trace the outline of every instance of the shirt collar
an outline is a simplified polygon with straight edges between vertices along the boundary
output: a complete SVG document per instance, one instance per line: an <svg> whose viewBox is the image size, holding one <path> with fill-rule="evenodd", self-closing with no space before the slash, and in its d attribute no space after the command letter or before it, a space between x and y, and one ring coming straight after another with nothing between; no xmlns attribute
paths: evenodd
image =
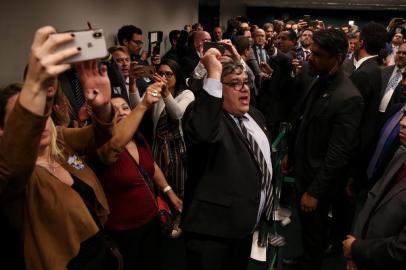
<svg viewBox="0 0 406 270"><path fill-rule="evenodd" d="M378 56L376 55L369 55L371 56L367 56L363 58L358 61L356 61L355 57L354 59L355 70L357 70L365 61L369 59Z"/></svg>

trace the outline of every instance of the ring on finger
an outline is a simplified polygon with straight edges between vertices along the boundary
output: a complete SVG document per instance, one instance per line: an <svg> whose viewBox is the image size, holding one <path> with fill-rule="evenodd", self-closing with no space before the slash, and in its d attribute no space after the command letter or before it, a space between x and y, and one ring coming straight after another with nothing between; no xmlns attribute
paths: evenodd
<svg viewBox="0 0 406 270"><path fill-rule="evenodd" d="M157 97L158 96L158 92L156 91L152 91L151 94L152 96Z"/></svg>

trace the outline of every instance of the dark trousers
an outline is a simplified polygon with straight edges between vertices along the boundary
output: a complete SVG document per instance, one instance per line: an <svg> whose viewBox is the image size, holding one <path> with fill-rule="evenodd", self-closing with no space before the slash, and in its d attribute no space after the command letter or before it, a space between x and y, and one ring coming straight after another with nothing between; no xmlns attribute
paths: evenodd
<svg viewBox="0 0 406 270"><path fill-rule="evenodd" d="M316 209L312 212L307 213L300 210L300 205L298 206L299 216L302 228L303 254L301 258L301 268L304 270L317 270L321 269L324 251L327 245L328 239L328 231L329 227L328 214L330 204L323 201L319 201Z"/></svg>
<svg viewBox="0 0 406 270"><path fill-rule="evenodd" d="M250 254L252 239L252 235L249 236L242 239L229 239L186 232L185 233L185 242L186 250L187 270L246 270L248 263Z"/></svg>
<svg viewBox="0 0 406 270"><path fill-rule="evenodd" d="M123 270L133 270L137 269L148 270L160 270L160 261L159 257L161 244L161 234L158 220L153 220L153 221L139 228L130 230L120 230L108 231L106 232L114 241L117 245L123 257Z"/></svg>

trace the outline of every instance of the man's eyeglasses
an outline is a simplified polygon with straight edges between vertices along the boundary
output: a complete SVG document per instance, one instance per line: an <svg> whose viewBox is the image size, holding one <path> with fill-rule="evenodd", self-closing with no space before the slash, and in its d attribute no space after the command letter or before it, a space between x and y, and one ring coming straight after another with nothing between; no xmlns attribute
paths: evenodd
<svg viewBox="0 0 406 270"><path fill-rule="evenodd" d="M232 88L237 91L241 91L244 87L244 86L248 86L246 87L251 88L252 85L250 81L248 79L247 81L243 81L227 82L222 82L223 84L228 86Z"/></svg>
<svg viewBox="0 0 406 270"><path fill-rule="evenodd" d="M135 44L140 46L144 44L144 42L140 40L131 40L131 42L135 43Z"/></svg>
<svg viewBox="0 0 406 270"><path fill-rule="evenodd" d="M174 76L174 73L172 72L167 71L163 72L164 71L160 71L156 72L159 73L157 74L163 77L164 75L166 78L170 78Z"/></svg>
<svg viewBox="0 0 406 270"><path fill-rule="evenodd" d="M406 51L397 51L396 53L397 55L406 56Z"/></svg>

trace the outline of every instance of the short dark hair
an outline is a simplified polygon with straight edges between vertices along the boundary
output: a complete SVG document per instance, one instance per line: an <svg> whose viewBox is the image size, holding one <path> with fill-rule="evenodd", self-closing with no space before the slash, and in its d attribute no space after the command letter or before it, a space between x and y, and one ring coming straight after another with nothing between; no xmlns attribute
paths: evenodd
<svg viewBox="0 0 406 270"><path fill-rule="evenodd" d="M8 100L15 95L20 93L24 84L17 82L8 85L2 89L0 91L0 127L4 127L5 116L6 112L6 108Z"/></svg>
<svg viewBox="0 0 406 270"><path fill-rule="evenodd" d="M340 54L344 57L346 55L348 48L348 42L345 34L343 31L335 29L328 29L324 30L315 31L313 37L313 42L333 56Z"/></svg>
<svg viewBox="0 0 406 270"><path fill-rule="evenodd" d="M366 52L371 55L375 55L379 53L379 51L383 48L385 48L387 37L387 32L384 26L378 23L372 22L370 22L363 27L360 33L360 40L362 40L364 44Z"/></svg>
<svg viewBox="0 0 406 270"><path fill-rule="evenodd" d="M267 31L268 28L272 27L273 31L274 29L274 25L270 22L268 22L264 24L262 28L263 30Z"/></svg>
<svg viewBox="0 0 406 270"><path fill-rule="evenodd" d="M171 44L172 46L173 44L173 40L177 40L179 35L180 35L180 31L178 30L172 30L171 32L170 30L169 36L169 40Z"/></svg>
<svg viewBox="0 0 406 270"><path fill-rule="evenodd" d="M287 37L290 38L288 39L294 42L296 42L298 38L296 32L294 30L290 29L286 29L281 32L285 32L287 33Z"/></svg>
<svg viewBox="0 0 406 270"><path fill-rule="evenodd" d="M117 37L119 44L123 46L124 44L124 40L129 41L133 38L133 34L136 33L134 34L142 35L143 34L141 29L133 25L124 25L118 30Z"/></svg>
<svg viewBox="0 0 406 270"><path fill-rule="evenodd" d="M248 37L242 36L235 36L233 39L233 43L235 46L238 53L241 54L247 49L250 48L250 41Z"/></svg>
<svg viewBox="0 0 406 270"><path fill-rule="evenodd" d="M199 22L196 23L192 25L192 30L195 31L198 29L196 28L202 27L203 29L203 25Z"/></svg>

